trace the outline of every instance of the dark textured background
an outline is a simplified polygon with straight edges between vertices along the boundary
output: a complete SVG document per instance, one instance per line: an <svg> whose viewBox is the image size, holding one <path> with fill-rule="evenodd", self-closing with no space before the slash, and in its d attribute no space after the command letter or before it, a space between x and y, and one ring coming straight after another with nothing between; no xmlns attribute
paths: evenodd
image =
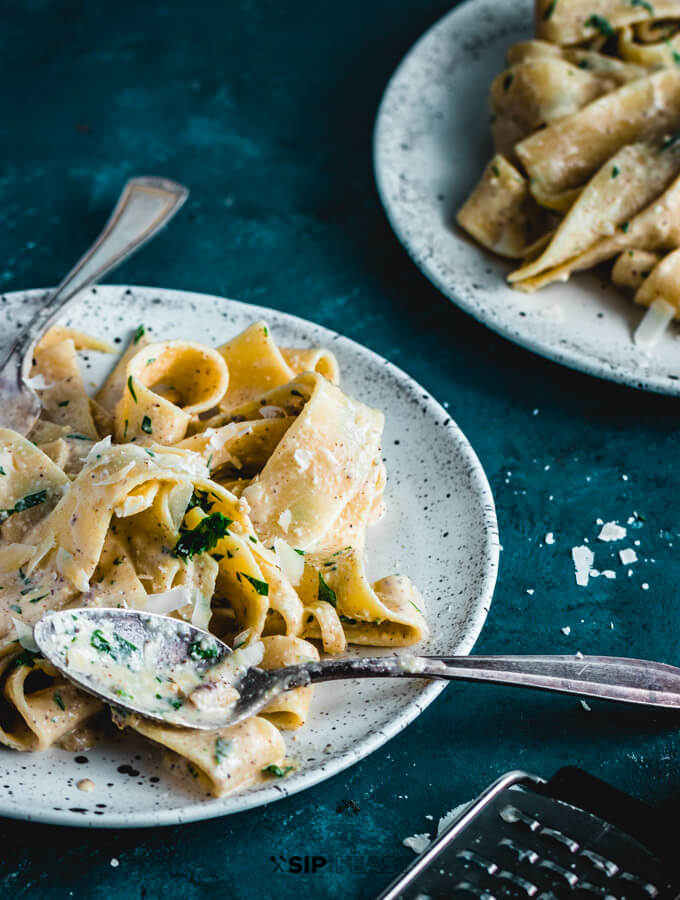
<svg viewBox="0 0 680 900"><path fill-rule="evenodd" d="M440 0L375 1L171 0L165 4L112 0L3 0L0 34L3 103L0 118L0 290L54 284L97 233L127 176L160 173L190 185L192 197L171 227L116 274L116 281L209 291L280 308L318 321L370 346L408 371L448 407L476 448L495 491L503 547L499 583L479 652L597 652L680 661L675 590L680 569L676 505L678 471L677 402L589 379L513 347L465 316L431 287L410 262L390 231L376 196L371 171L371 132L378 101L390 73L415 39L451 5ZM573 699L473 686L453 686L401 735L368 759L315 789L265 808L216 821L156 830L89 832L0 820L0 896L22 898L132 898L265 897L371 898L413 856L400 843L406 835L431 829L437 818L513 766L548 774L564 763L577 763L658 805L677 802L680 785L675 719L593 703L588 713ZM634 509L646 516L635 533L643 558L629 579L613 557L615 545L599 544L596 565L617 570L617 581L596 579L586 590L575 586L568 548L595 534L594 518L626 520ZM325 855L326 870L312 875L275 872L270 856ZM554 547L539 547L549 529L558 537Z"/></svg>

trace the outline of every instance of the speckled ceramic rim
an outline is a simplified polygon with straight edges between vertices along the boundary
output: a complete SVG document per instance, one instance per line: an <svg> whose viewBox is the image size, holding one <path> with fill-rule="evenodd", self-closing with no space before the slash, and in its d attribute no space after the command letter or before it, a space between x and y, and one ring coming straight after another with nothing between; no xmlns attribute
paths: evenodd
<svg viewBox="0 0 680 900"><path fill-rule="evenodd" d="M436 22L421 36L404 57L388 82L379 106L373 136L373 161L376 186L390 225L411 258L431 282L447 297L466 312L497 333L528 350L567 367L600 378L643 390L680 397L680 380L677 375L672 377L659 373L645 373L636 368L616 363L604 356L582 351L577 343L569 342L566 348L558 340L550 341L537 339L529 332L516 329L511 319L495 316L493 306L476 305L466 292L458 292L439 274L436 264L436 252L421 242L421 235L412 231L413 218L391 195L387 181L386 169L388 164L383 152L389 140L394 140L394 122L385 112L396 97L412 94L412 87L408 77L407 68L412 59L420 55L439 30L448 28L451 21L478 4L478 0L465 0ZM499 9L505 0L493 0ZM527 18L527 32L532 22Z"/></svg>
<svg viewBox="0 0 680 900"><path fill-rule="evenodd" d="M0 803L0 816L44 823L103 828L146 827L177 824L214 818L255 808L307 789L343 771L380 747L400 732L434 701L446 686L446 682L431 682L384 727L360 741L351 751L306 774L303 768L285 785L275 784L250 796L236 793L221 799L191 803L182 808L132 814L108 814L99 818L87 818L65 810L57 812L28 810L24 812ZM371 350L322 326L283 312L210 295L197 295L193 292L129 286L133 292L159 293L177 299L189 293L207 303L229 304L245 310L254 318L265 318L272 313L298 327L315 329L315 338L319 337L330 346L342 344L352 352L389 371L407 390L416 391L429 415L447 422L446 429L460 458L468 464L471 484L478 493L484 524L483 532L479 536L482 572L478 594L463 637L453 651L459 655L468 654L474 645L486 619L496 581L499 556L498 528L493 496L481 463L464 435L445 409L423 388L400 369ZM38 297L45 293L44 289L28 292L15 292L25 297L29 294ZM116 286L122 291L128 286Z"/></svg>

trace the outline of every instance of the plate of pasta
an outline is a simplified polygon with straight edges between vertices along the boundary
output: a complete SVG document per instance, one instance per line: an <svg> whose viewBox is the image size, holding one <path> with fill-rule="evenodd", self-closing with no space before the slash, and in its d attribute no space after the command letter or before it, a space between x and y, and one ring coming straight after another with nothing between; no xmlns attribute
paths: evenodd
<svg viewBox="0 0 680 900"><path fill-rule="evenodd" d="M139 609L190 621L237 648L251 646L264 668L276 668L328 654L400 653L415 645L421 653L469 653L482 627L495 585L498 545L494 505L487 481L473 450L446 411L408 376L367 349L317 325L274 310L188 292L100 285L83 293L62 323L48 331L35 348L29 383L41 396L41 416L29 436L0 430L0 815L54 823L110 827L174 824L248 809L316 784L370 753L409 724L440 692L444 684L418 681L351 681L297 689L270 703L261 714L224 730L204 732L116 714L59 674L36 650L31 626L49 610L87 607ZM3 351L42 291L4 295ZM94 634L91 647L125 665L127 642ZM162 685L159 701L181 704L181 685Z"/></svg>
<svg viewBox="0 0 680 900"><path fill-rule="evenodd" d="M445 295L493 330L544 357L596 376L661 393L680 395L680 158L680 4L672 0L650 3L639 0L466 0L433 26L408 53L389 83L378 114L374 138L374 165L379 192L392 227L416 263Z"/></svg>

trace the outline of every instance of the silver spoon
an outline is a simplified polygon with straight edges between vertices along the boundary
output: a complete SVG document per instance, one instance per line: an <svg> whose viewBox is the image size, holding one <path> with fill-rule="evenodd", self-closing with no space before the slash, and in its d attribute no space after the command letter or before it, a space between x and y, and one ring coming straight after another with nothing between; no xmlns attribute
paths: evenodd
<svg viewBox="0 0 680 900"><path fill-rule="evenodd" d="M240 651L234 651L211 634L174 618L134 610L89 608L48 613L34 626L35 641L43 655L71 681L118 709L175 725L211 730L232 725L261 711L273 698L286 691L318 682L348 678L413 677L482 682L533 688L574 695L656 707L680 709L680 669L662 663L626 658L594 656L515 656L425 657L406 655L371 658L335 658L266 671L238 659ZM239 696L232 704L198 706L185 696L170 705L156 691L156 686L178 669L195 677L199 692L212 692L211 676L233 661L233 685ZM92 668L72 664L72 647L82 648L93 658ZM138 692L145 683L153 685L148 697Z"/></svg>
<svg viewBox="0 0 680 900"><path fill-rule="evenodd" d="M6 427L25 435L31 430L39 415L41 406L38 396L25 382L30 369L33 348L40 337L55 321L78 292L96 282L153 237L176 213L188 197L189 190L178 183L158 177L138 177L127 182L104 229L95 242L60 284L44 298L40 307L12 344L5 360L0 366L0 427Z"/></svg>

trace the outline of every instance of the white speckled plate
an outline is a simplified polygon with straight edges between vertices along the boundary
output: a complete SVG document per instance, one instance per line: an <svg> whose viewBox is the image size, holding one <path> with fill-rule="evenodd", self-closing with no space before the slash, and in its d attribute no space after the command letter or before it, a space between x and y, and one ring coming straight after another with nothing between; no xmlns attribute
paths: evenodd
<svg viewBox="0 0 680 900"><path fill-rule="evenodd" d="M632 344L631 336L644 311L595 275L583 274L529 296L509 289L504 279L513 266L476 246L453 224L455 214L477 181L492 152L488 110L488 90L493 77L502 70L507 47L532 35L532 1L528 0L467 0L435 24L408 53L389 83L378 114L374 138L374 160L377 185L390 222L403 245L428 278L452 301L501 335L545 357L590 374L651 391L680 395L680 328L675 323L648 357Z"/></svg>
<svg viewBox="0 0 680 900"><path fill-rule="evenodd" d="M263 317L284 346L329 346L339 359L344 389L386 413L384 452L388 468L387 515L369 534L369 575L373 578L396 572L408 573L423 591L432 638L420 648L426 653L469 653L486 618L496 579L498 548L495 508L487 480L473 449L445 410L407 375L366 348L304 320L269 309L200 294L148 288L100 286L86 293L64 322L109 340L125 341L141 322L160 338L186 338L218 344ZM0 749L0 815L59 824L113 827L173 824L218 816L254 807L317 784L371 753L409 724L443 690L443 684L413 680L333 682L316 688L309 724L299 731L285 733L288 755L299 762L299 770L287 777L219 800L189 793L161 770L159 752L151 745L122 735L93 751L77 754L55 749L43 754L20 754ZM8 294L0 299L1 353L41 291ZM84 373L93 385L100 382L111 359L89 352L84 360ZM75 783L87 776L97 785L91 793L79 792Z"/></svg>

